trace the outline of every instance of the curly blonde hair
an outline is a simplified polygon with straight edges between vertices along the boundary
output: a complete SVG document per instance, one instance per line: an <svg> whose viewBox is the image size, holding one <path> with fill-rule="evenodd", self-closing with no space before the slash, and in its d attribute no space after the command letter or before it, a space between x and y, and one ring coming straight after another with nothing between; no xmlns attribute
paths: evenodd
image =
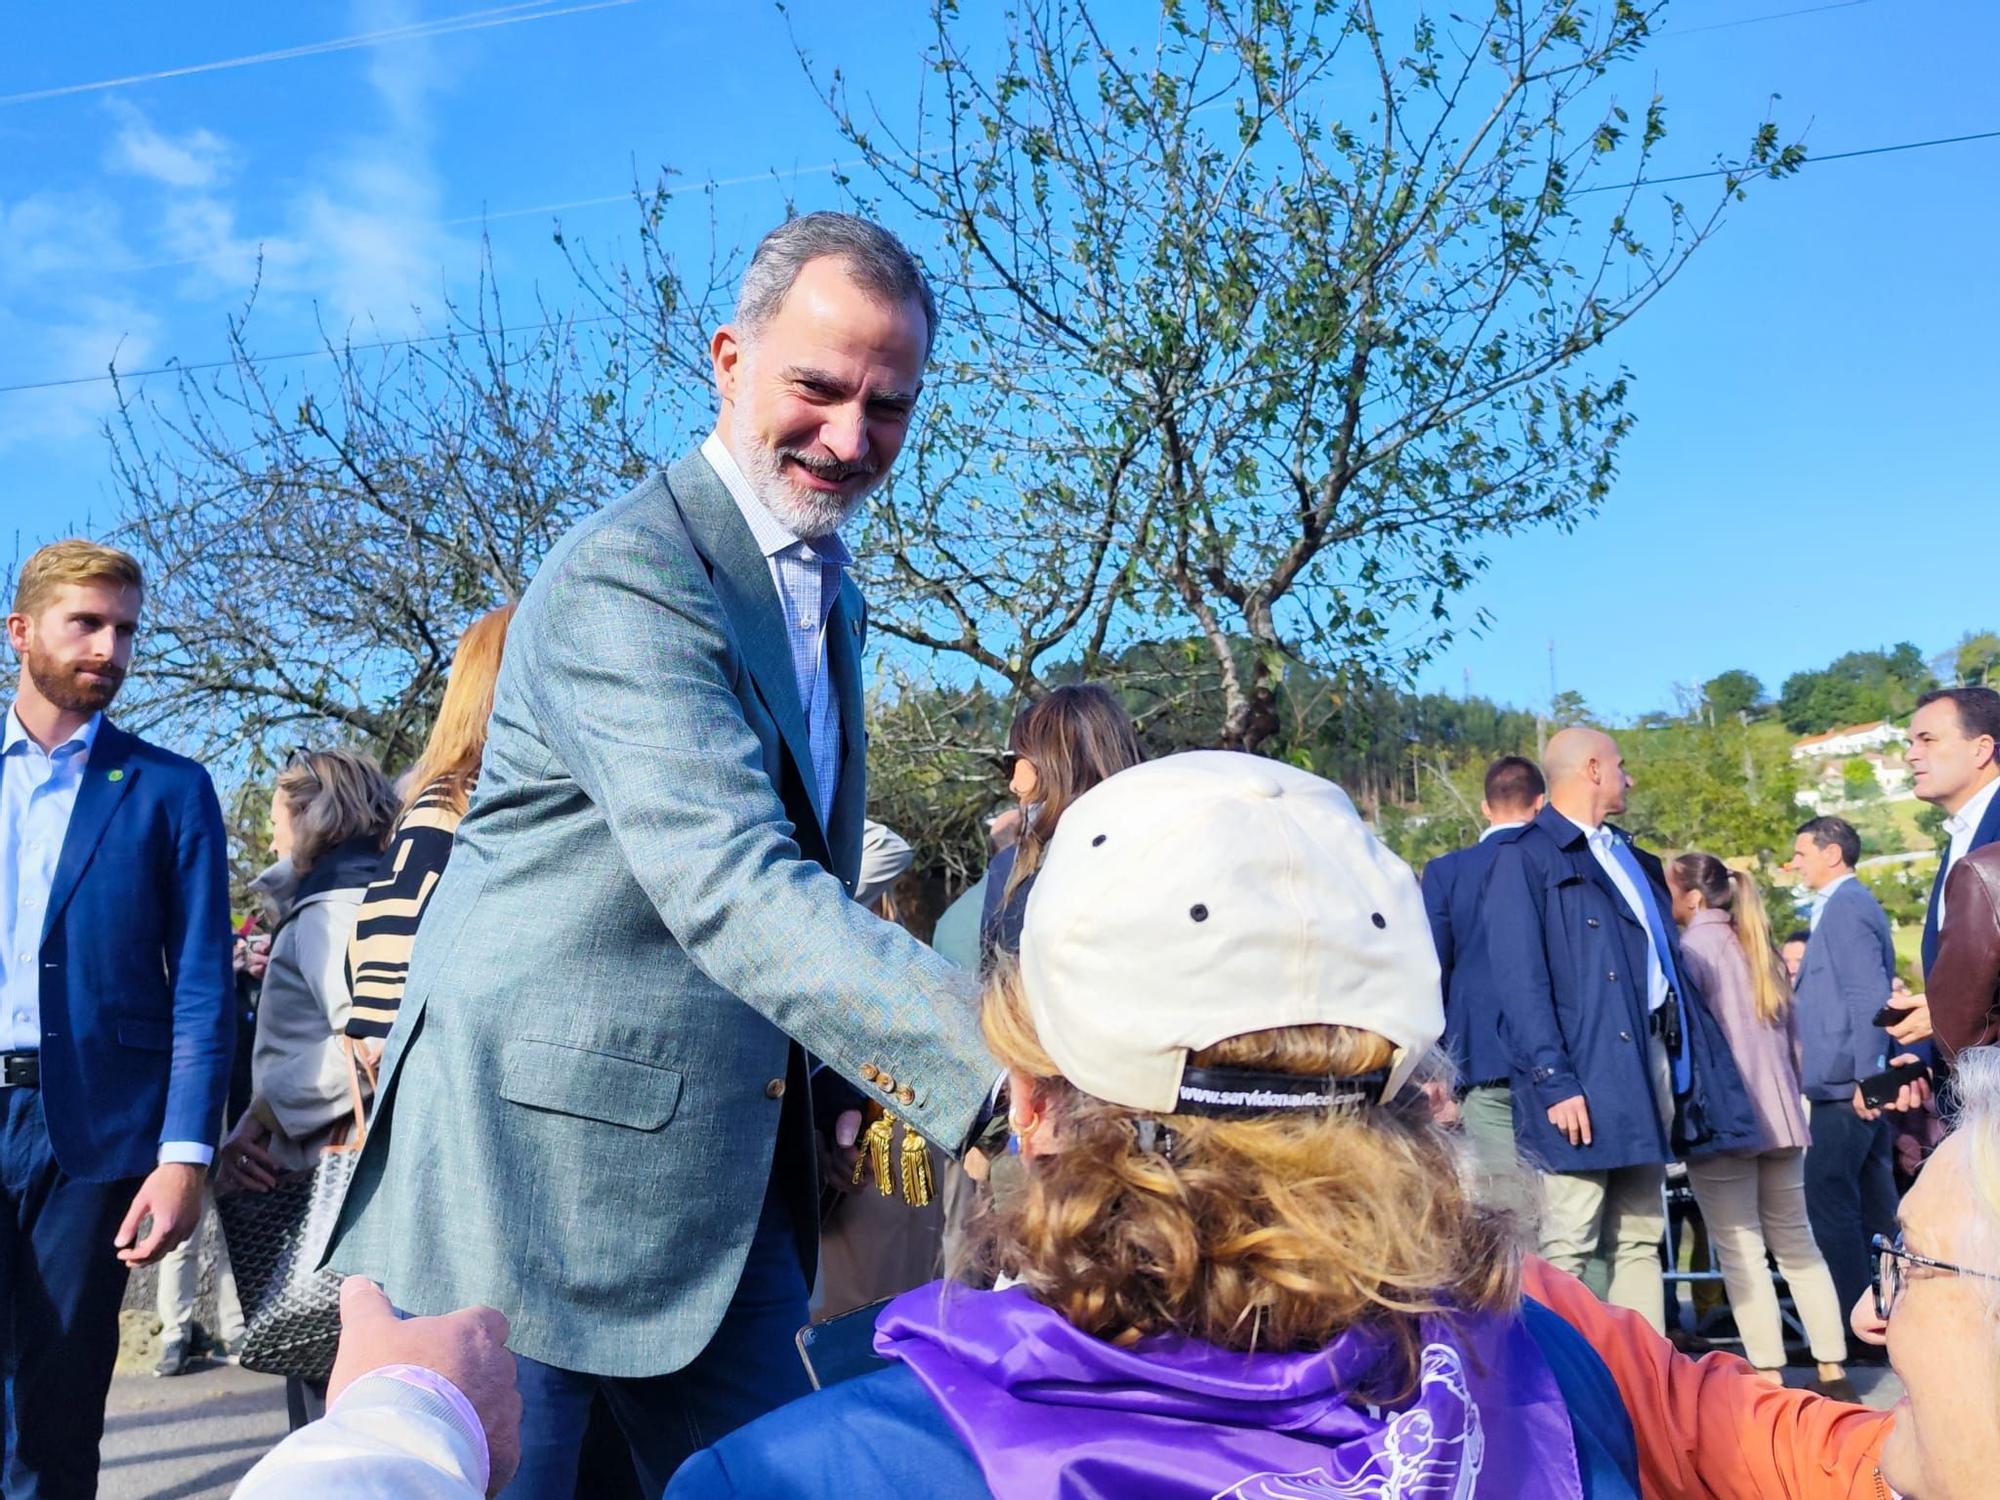
<svg viewBox="0 0 2000 1500"><path fill-rule="evenodd" d="M1087 1095L1065 1081L1035 1035L1016 967L1004 966L989 984L982 1019L987 1043L1001 1063L1040 1081L1056 1149L1034 1159L1023 1190L983 1219L974 1254L986 1269L1011 1276L1082 1331L1118 1345L1170 1331L1226 1349L1298 1352L1320 1349L1349 1327L1372 1326L1392 1335L1403 1355L1383 1400L1399 1399L1413 1389L1421 1348L1420 1315L1511 1311L1519 1304L1519 1264L1515 1223L1503 1209L1477 1203L1464 1186L1455 1151L1427 1107L1375 1106L1350 1115L1309 1114L1232 1119L1171 1115L1152 1118ZM1392 1044L1372 1032L1317 1024L1252 1033L1191 1054L1190 1064L1336 1078L1366 1073L1389 1063Z"/></svg>

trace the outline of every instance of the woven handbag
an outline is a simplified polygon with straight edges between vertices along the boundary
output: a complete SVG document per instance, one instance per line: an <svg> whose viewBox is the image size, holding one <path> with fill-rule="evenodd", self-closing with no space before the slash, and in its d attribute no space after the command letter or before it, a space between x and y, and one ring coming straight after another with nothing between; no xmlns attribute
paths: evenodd
<svg viewBox="0 0 2000 1500"><path fill-rule="evenodd" d="M343 1276L320 1265L367 1132L361 1081L365 1075L373 1097L374 1068L357 1054L350 1039L341 1038L349 1059L354 1113L351 1137L328 1146L309 1169L284 1174L269 1192L238 1191L216 1200L244 1319L241 1365L254 1371L323 1383L331 1373L340 1333L339 1291Z"/></svg>

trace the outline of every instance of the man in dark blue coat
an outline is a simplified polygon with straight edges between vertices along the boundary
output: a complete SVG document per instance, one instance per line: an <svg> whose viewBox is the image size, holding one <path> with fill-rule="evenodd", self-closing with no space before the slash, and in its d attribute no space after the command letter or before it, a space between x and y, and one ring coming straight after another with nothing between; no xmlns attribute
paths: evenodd
<svg viewBox="0 0 2000 1500"><path fill-rule="evenodd" d="M1486 887L1484 922L1494 990L1501 996L1500 1031L1510 1057L1516 1130L1524 1153L1545 1170L1540 1253L1561 1269L1578 1275L1600 1246L1612 1263L1609 1300L1664 1326L1664 1291L1658 1247L1664 1231L1664 1165L1674 1155L1755 1148L1760 1140L1746 1092L1719 1028L1684 973L1662 867L1605 820L1624 810L1630 782L1615 741L1599 731L1573 727L1551 738L1543 760L1550 802L1527 828L1497 849Z"/></svg>
<svg viewBox="0 0 2000 1500"><path fill-rule="evenodd" d="M1852 1307L1871 1286L1873 1234L1893 1235L1896 1209L1890 1126L1875 1112L1863 1110L1857 1083L1881 1071L1888 1064L1892 1040L1873 1020L1889 1000L1896 967L1889 922L1878 900L1853 874L1862 846L1855 828L1838 817L1820 817L1805 823L1796 836L1790 869L1814 892L1811 931L1795 988L1802 1057L1801 1080L1810 1111L1810 1143L1805 1160L1807 1215L1844 1307Z"/></svg>
<svg viewBox="0 0 2000 1500"><path fill-rule="evenodd" d="M117 550L74 539L40 549L21 569L7 631L23 666L0 753L0 1213L0 1369L5 1371L4 1494L81 1498L95 1494L104 1405L118 1346L117 1314L129 1267L151 1263L188 1237L196 1223L230 1072L233 1030L226 858L220 807L204 770L118 729L103 716L127 671L144 591L138 562Z"/></svg>
<svg viewBox="0 0 2000 1500"><path fill-rule="evenodd" d="M1474 845L1434 857L1422 873L1423 897L1439 959L1445 1004L1444 1045L1459 1078L1459 1103L1465 1130L1492 1197L1525 1210L1533 1203L1520 1171L1509 1082L1510 1063L1499 1033L1500 996L1494 988L1483 922L1484 884L1499 847L1519 834L1539 813L1545 801L1546 783L1534 761L1513 755L1497 758L1486 770L1481 812L1489 825Z"/></svg>

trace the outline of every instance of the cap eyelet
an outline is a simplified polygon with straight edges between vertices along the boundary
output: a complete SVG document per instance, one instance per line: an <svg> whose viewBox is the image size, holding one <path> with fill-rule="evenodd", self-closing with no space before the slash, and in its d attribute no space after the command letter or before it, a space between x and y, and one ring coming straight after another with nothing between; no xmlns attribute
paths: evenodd
<svg viewBox="0 0 2000 1500"><path fill-rule="evenodd" d="M1092 838L1091 847L1098 847L1105 844L1108 836L1101 833Z"/></svg>
<svg viewBox="0 0 2000 1500"><path fill-rule="evenodd" d="M1197 903L1190 908L1189 915L1192 920L1198 923L1206 921L1209 916L1209 908L1204 904Z"/></svg>
<svg viewBox="0 0 2000 1500"><path fill-rule="evenodd" d="M1387 924L1385 918L1380 912L1371 914L1372 924L1378 929L1386 929Z"/></svg>

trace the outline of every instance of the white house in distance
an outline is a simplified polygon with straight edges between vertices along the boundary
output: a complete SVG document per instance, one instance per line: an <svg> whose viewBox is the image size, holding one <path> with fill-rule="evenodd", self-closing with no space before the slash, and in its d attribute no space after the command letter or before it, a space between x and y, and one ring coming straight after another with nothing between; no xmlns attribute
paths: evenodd
<svg viewBox="0 0 2000 1500"><path fill-rule="evenodd" d="M1881 753L1890 745L1900 749L1908 744L1907 731L1888 721L1875 721L1870 723L1837 728L1822 734L1796 740L1791 750L1791 758L1796 762L1826 757L1848 757L1874 752Z"/></svg>
<svg viewBox="0 0 2000 1500"><path fill-rule="evenodd" d="M1790 757L1801 766L1803 784L1795 800L1815 812L1834 810L1847 804L1847 790L1843 777L1843 763L1859 757L1866 762L1885 801L1902 801L1914 796L1912 779L1904 755L1909 740L1905 729L1885 720L1845 727L1795 741Z"/></svg>

